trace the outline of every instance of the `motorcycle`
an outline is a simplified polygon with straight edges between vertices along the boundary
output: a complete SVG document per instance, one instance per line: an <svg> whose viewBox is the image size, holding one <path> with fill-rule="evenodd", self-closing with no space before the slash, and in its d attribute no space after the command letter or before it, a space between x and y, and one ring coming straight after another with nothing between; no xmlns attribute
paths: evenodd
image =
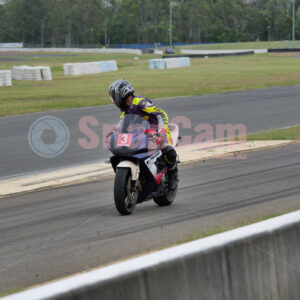
<svg viewBox="0 0 300 300"><path fill-rule="evenodd" d="M153 199L156 204L160 206L168 206L175 200L177 189L173 190L169 189L168 184L168 179L167 166L163 158L163 154L161 150L163 145L163 137L158 134L156 129L146 120L137 115L129 114L123 117L119 122L113 132L108 135L106 141L106 147L111 151L110 162L116 174L114 184L114 200L116 208L121 215L129 215L133 213L137 204ZM172 144L177 146L178 136L178 126L175 124L169 124L172 137Z"/></svg>

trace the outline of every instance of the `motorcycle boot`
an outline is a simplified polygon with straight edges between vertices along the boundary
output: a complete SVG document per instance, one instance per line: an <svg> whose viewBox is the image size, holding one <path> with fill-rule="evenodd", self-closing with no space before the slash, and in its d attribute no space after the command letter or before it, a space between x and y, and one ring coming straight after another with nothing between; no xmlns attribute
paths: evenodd
<svg viewBox="0 0 300 300"><path fill-rule="evenodd" d="M168 185L170 190L176 190L178 186L178 180L179 182L178 176L178 172L177 163L175 163L175 165L171 167L168 167L167 176L168 174Z"/></svg>
<svg viewBox="0 0 300 300"><path fill-rule="evenodd" d="M168 146L163 149L162 149L164 161L166 162L167 166L168 185L170 190L174 190L177 189L178 185L178 177L177 158L177 154L173 147L172 147L168 145Z"/></svg>

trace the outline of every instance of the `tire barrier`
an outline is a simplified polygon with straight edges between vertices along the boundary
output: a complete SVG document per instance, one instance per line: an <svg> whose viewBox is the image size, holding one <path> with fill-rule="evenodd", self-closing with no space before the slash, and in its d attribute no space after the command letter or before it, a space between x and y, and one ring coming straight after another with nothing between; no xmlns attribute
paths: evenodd
<svg viewBox="0 0 300 300"><path fill-rule="evenodd" d="M12 75L13 79L18 80L38 81L47 80L52 80L52 77L51 68L47 66L33 66L35 67L29 66L14 66L13 69Z"/></svg>
<svg viewBox="0 0 300 300"><path fill-rule="evenodd" d="M155 59L149 60L149 68L152 69L163 69L186 67L190 66L190 58L188 57L177 57L173 58Z"/></svg>
<svg viewBox="0 0 300 300"><path fill-rule="evenodd" d="M201 54L205 55L214 54L219 54L235 55L249 52L251 50L188 50L182 49L181 48L180 53L185 54Z"/></svg>
<svg viewBox="0 0 300 300"><path fill-rule="evenodd" d="M277 49L275 48L273 49L268 49L268 53L275 53L280 52L278 53L283 52L281 53L288 52L300 52L300 48L277 48Z"/></svg>
<svg viewBox="0 0 300 300"><path fill-rule="evenodd" d="M185 57L192 58L203 58L214 57L233 56L252 55L253 55L257 52L253 51L242 51L244 52L239 52L229 53L231 52L223 53L215 53L197 54L191 54L177 55L171 57L173 58L181 58ZM261 52L259 49L257 53L266 53L266 51L262 50ZM169 56L163 56L163 58L167 58L171 56Z"/></svg>
<svg viewBox="0 0 300 300"><path fill-rule="evenodd" d="M72 63L64 64L63 67L65 76L66 75L73 75L92 74L105 72L116 71L118 70L116 61L100 61L98 62L78 63Z"/></svg>
<svg viewBox="0 0 300 300"><path fill-rule="evenodd" d="M35 300L73 300L77 299L94 300L98 299L113 300L117 299L128 300L161 300L170 299L174 300L191 299L209 300L213 299L234 300L264 300L268 299L287 300L298 300L300 293L300 275L299 271L300 259L300 210L292 213L191 242L129 260L51 283L23 292L3 298L3 300L22 300L26 299Z"/></svg>
<svg viewBox="0 0 300 300"><path fill-rule="evenodd" d="M0 87L7 86L12 86L12 72L9 70L0 70Z"/></svg>

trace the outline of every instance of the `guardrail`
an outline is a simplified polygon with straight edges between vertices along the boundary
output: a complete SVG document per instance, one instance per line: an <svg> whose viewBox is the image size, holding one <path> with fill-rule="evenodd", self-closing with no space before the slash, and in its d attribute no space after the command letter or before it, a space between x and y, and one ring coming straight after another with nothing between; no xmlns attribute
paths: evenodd
<svg viewBox="0 0 300 300"><path fill-rule="evenodd" d="M12 86L12 72L9 70L0 70L0 87L7 86Z"/></svg>
<svg viewBox="0 0 300 300"><path fill-rule="evenodd" d="M300 209L299 211L202 239L116 264L55 282L4 298L3 300L73 300L77 299L94 300L98 299L113 300L118 299L129 300L201 299L250 300L257 299L298 300L300 293L300 254Z"/></svg>

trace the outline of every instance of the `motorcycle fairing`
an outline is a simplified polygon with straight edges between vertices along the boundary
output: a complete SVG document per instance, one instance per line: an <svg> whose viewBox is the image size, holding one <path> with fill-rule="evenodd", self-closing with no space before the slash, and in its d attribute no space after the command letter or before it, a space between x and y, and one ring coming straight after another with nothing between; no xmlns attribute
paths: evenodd
<svg viewBox="0 0 300 300"><path fill-rule="evenodd" d="M159 151L144 161L149 170L155 179L157 185L158 183L158 186L161 182L163 175L166 174L167 169L162 167L162 153L163 152Z"/></svg>

